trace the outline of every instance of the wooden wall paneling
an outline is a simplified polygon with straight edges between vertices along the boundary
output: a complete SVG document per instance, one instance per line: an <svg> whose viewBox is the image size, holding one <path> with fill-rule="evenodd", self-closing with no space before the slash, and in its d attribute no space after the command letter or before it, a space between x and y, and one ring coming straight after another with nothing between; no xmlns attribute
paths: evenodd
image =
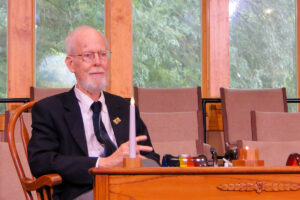
<svg viewBox="0 0 300 200"><path fill-rule="evenodd" d="M209 0L208 10L208 17L209 21L208 30L209 35L208 38L208 46L209 51L208 56L209 63L208 76L208 97L220 97L219 90L220 87L230 87L230 74L229 51L229 0Z"/></svg>
<svg viewBox="0 0 300 200"><path fill-rule="evenodd" d="M108 41L112 52L111 56L109 81L108 85L106 89L110 92L124 97L131 97L133 89L133 67L132 54L133 50L132 27L132 0L105 0L105 30Z"/></svg>
<svg viewBox="0 0 300 200"><path fill-rule="evenodd" d="M210 103L212 104L207 104L207 115L208 119L206 123L207 123L207 131L222 131L223 129L222 112L221 108L221 104L219 103Z"/></svg>
<svg viewBox="0 0 300 200"><path fill-rule="evenodd" d="M13 1L9 0L8 3L8 29L7 27L8 33L8 52L7 54L8 58L7 81L8 79L7 88L7 96L10 98L25 98L30 96L30 92L29 88L34 85L34 44L35 22L34 18L35 12L35 7L34 0L15 0Z"/></svg>

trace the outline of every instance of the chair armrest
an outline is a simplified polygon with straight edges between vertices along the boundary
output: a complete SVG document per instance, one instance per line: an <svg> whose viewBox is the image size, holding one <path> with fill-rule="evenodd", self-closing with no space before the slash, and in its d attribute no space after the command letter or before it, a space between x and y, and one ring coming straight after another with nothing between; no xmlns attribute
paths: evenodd
<svg viewBox="0 0 300 200"><path fill-rule="evenodd" d="M29 190L31 191L39 189L45 186L54 187L52 186L58 185L62 183L62 177L58 174L48 174L46 175L40 176L40 177L36 179L36 178L31 179L27 178L23 179L22 182L23 187L27 190Z"/></svg>
<svg viewBox="0 0 300 200"><path fill-rule="evenodd" d="M206 159L211 160L212 155L210 151L211 145L209 144L204 143L203 146L203 154L208 158Z"/></svg>

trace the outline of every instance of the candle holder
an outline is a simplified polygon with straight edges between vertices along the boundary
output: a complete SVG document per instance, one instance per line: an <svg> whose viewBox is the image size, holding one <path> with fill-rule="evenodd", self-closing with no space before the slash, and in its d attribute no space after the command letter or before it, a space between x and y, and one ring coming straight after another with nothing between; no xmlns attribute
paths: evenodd
<svg viewBox="0 0 300 200"><path fill-rule="evenodd" d="M259 160L259 154L258 149L252 149L246 146L246 148L244 149L240 149L239 152L239 160L233 160L233 165L236 166L264 166L264 162L263 160Z"/></svg>
<svg viewBox="0 0 300 200"><path fill-rule="evenodd" d="M142 165L142 159L140 158L124 158L123 161L123 167L126 168L140 168Z"/></svg>

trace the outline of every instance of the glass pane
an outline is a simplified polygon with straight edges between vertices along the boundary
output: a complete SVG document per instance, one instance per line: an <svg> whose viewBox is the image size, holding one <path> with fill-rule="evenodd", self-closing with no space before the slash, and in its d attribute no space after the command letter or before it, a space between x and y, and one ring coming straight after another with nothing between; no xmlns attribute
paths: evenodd
<svg viewBox="0 0 300 200"><path fill-rule="evenodd" d="M286 87L288 97L292 98L296 98L297 83L296 74L296 39L295 0L255 0L230 0L229 10L230 20L230 80L232 88L271 88ZM289 109L295 109L295 105Z"/></svg>
<svg viewBox="0 0 300 200"><path fill-rule="evenodd" d="M7 0L0 0L0 84L0 98L6 98L7 96ZM0 103L0 113L4 113L6 109L6 105L4 103Z"/></svg>
<svg viewBox="0 0 300 200"><path fill-rule="evenodd" d="M75 83L75 78L73 74L69 72L64 62L65 56L65 38L68 33L80 25L88 25L97 28L99 31L104 32L104 0L84 0L86 1L78 0L40 0L36 2L36 87L72 87Z"/></svg>
<svg viewBox="0 0 300 200"><path fill-rule="evenodd" d="M193 87L201 85L201 1L199 0L133 0L133 55L133 81L135 86L140 87L167 88L172 88Z"/></svg>

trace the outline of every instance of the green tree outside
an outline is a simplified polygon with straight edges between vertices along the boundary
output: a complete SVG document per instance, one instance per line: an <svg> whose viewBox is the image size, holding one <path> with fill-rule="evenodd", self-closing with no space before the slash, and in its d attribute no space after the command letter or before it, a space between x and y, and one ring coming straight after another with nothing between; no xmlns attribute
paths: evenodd
<svg viewBox="0 0 300 200"><path fill-rule="evenodd" d="M133 81L135 86L142 87L170 88L175 87L193 87L201 85L201 0L133 0ZM296 24L295 13L295 0L230 0L230 5L236 5L235 9L230 16L230 79L232 88L263 88L286 87L288 97L296 97L297 86L296 79L296 45L295 28ZM104 0L38 0L36 4L36 86L41 87L69 87L73 85L75 79L68 71L64 63L65 54L64 45L65 36L78 25L90 25L95 27L100 31L104 32ZM7 62L6 57L7 51L6 47L7 27L7 0L0 0L0 81L0 97L6 97L6 90ZM6 109L0 103L0 112Z"/></svg>
<svg viewBox="0 0 300 200"><path fill-rule="evenodd" d="M74 85L75 81L73 74L69 72L64 62L65 56L65 36L79 25L89 25L98 29L99 31L104 32L104 0L63 0L65 1L57 0L40 0L36 2L36 87L70 87Z"/></svg>
<svg viewBox="0 0 300 200"><path fill-rule="evenodd" d="M7 96L7 48L7 0L0 0L0 84L0 98L6 98ZM0 106L0 113L4 113L6 109L6 105L3 103L1 103Z"/></svg>
<svg viewBox="0 0 300 200"><path fill-rule="evenodd" d="M172 88L193 87L201 85L201 1L197 0L134 0L133 3L133 78L134 85L139 87L162 88Z"/></svg>
<svg viewBox="0 0 300 200"><path fill-rule="evenodd" d="M296 21L295 17L296 11L296 4L295 0L230 0L230 4L236 6L230 18L230 84L232 88L276 88L285 87L287 90L287 96L294 99L297 95L296 41ZM289 110L296 111L296 105L290 106Z"/></svg>

